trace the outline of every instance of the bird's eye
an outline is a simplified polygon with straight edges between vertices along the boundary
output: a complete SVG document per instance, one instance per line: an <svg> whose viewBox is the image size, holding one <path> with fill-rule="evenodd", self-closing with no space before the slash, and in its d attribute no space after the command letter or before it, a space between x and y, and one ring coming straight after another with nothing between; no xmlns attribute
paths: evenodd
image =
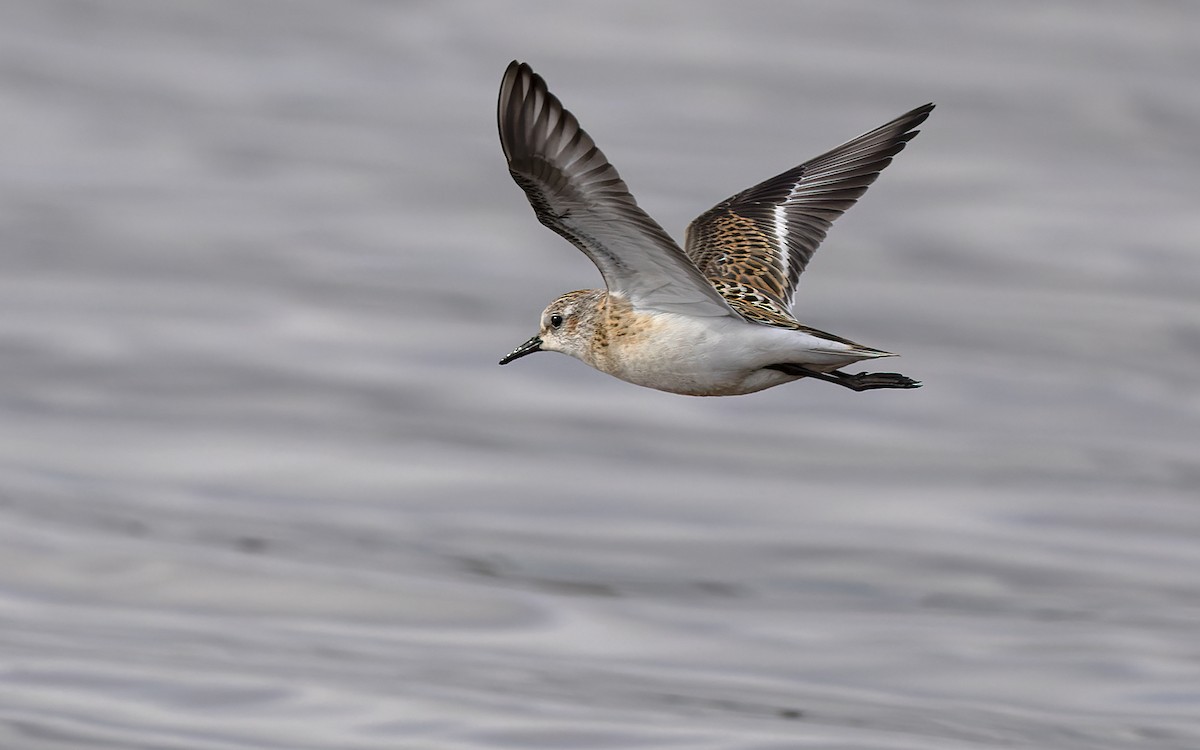
<svg viewBox="0 0 1200 750"><path fill-rule="evenodd" d="M556 329L562 326L563 321L563 317L559 314L552 314L549 320L551 327Z"/></svg>

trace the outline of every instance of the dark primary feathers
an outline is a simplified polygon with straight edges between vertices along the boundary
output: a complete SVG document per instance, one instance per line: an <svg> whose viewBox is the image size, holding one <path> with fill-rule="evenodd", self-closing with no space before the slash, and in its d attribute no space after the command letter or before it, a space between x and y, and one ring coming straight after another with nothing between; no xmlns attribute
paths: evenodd
<svg viewBox="0 0 1200 750"><path fill-rule="evenodd" d="M761 324L804 330L831 340L847 341L799 324L790 313L797 280L833 221L855 202L912 137L934 106L927 104L803 164L736 195L701 215L687 229L686 252L638 205L617 172L578 123L527 64L512 61L503 76L498 104L498 130L511 175L525 192L539 220L582 250L598 267L609 290L625 295L634 306L703 317L736 315Z"/></svg>
<svg viewBox="0 0 1200 750"><path fill-rule="evenodd" d="M512 61L502 80L498 104L498 121L501 141L512 177L525 192L539 220L582 250L597 265L610 291L624 294L635 306L703 317L736 315L675 242L650 216L640 209L617 172L578 123L527 64Z"/></svg>
<svg viewBox="0 0 1200 750"><path fill-rule="evenodd" d="M687 229L686 252L706 277L741 283L767 294L789 311L798 279L833 221L855 203L893 158L919 132L914 129L927 118L934 105L926 104L811 160L733 196L697 218Z"/></svg>

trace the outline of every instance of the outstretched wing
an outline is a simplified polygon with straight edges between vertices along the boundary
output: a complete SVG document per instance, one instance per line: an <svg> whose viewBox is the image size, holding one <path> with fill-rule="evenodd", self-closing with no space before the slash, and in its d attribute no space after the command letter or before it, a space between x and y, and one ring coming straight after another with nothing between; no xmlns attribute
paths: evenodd
<svg viewBox="0 0 1200 750"><path fill-rule="evenodd" d="M928 104L911 111L882 126L726 200L694 220L687 230L686 253L706 277L744 284L766 294L784 308L790 310L797 281L834 220L851 207L890 162L918 132L914 129L927 118L934 105Z"/></svg>
<svg viewBox="0 0 1200 750"><path fill-rule="evenodd" d="M549 92L543 79L526 64L513 61L503 76L498 103L498 120L501 143L513 178L525 192L539 220L583 251L598 267L610 292L623 295L636 307L705 317L737 315L672 239L651 217L641 210L616 171L569 111Z"/></svg>

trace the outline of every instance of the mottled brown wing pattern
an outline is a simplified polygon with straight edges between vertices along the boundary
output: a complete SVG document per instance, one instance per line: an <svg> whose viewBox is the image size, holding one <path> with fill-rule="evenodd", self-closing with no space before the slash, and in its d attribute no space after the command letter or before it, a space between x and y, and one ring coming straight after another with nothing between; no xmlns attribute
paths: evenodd
<svg viewBox="0 0 1200 750"><path fill-rule="evenodd" d="M847 339L802 324L795 320L788 310L772 297L764 292L756 286L716 277L709 277L708 280L738 314L747 319L761 324L800 331L817 337L850 345L865 351L877 351Z"/></svg>
<svg viewBox="0 0 1200 750"><path fill-rule="evenodd" d="M695 251L692 260L710 279L714 276L754 287L785 308L786 290L783 277L775 261L777 240L765 231L761 225L745 217L726 211L709 221L693 224L688 236L688 251Z"/></svg>
<svg viewBox="0 0 1200 750"><path fill-rule="evenodd" d="M913 110L830 151L732 197L697 218L688 228L685 251L705 276L753 286L786 311L790 310L798 279L835 219L851 207L880 173L917 133L915 128L928 117L932 103Z"/></svg>

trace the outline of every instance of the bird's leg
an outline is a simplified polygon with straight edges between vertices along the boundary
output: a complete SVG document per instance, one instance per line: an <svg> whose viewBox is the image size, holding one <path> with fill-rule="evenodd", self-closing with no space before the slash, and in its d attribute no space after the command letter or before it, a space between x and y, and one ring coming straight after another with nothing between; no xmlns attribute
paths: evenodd
<svg viewBox="0 0 1200 750"><path fill-rule="evenodd" d="M790 363L768 365L766 369L772 369L800 377L810 377L839 385L858 392L875 389L908 389L920 387L922 383L898 373L847 373L837 370L826 372L811 369L801 365Z"/></svg>

